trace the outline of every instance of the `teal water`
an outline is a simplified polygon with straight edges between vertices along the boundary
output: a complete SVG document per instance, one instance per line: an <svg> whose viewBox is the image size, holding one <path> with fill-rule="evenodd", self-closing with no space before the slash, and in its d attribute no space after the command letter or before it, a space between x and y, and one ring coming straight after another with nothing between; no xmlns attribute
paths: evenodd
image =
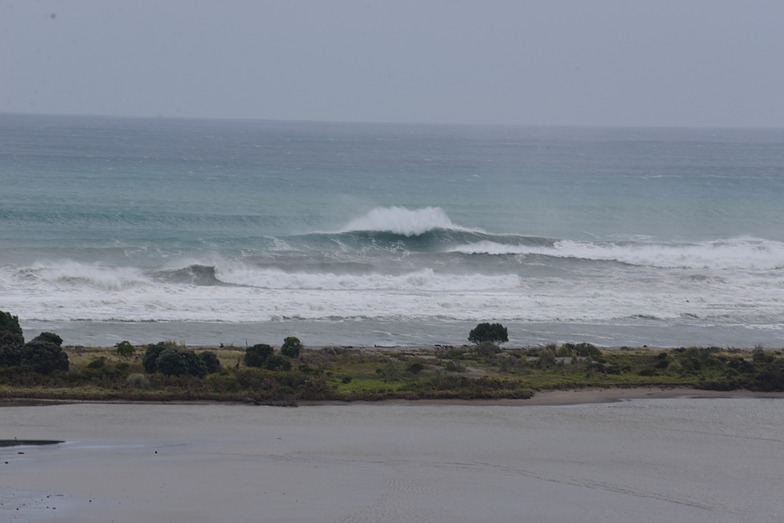
<svg viewBox="0 0 784 523"><path fill-rule="evenodd" d="M469 329L478 321L501 321L509 326L512 344L583 340L607 345L646 344L780 345L784 328L784 221L780 201L784 191L784 130L550 128L141 119L0 115L0 309L18 314L26 331L56 330L69 343L149 342L171 338L191 343L274 342L291 333L318 344L372 344L463 343Z"/></svg>

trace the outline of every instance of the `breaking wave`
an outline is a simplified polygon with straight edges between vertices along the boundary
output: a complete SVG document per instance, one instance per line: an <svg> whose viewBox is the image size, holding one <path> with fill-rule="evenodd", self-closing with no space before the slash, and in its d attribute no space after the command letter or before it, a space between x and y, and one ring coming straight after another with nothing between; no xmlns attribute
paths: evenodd
<svg viewBox="0 0 784 523"><path fill-rule="evenodd" d="M456 246L451 252L467 254L518 255L536 254L559 258L568 258L598 261L611 261L631 265L664 268L699 269L717 269L776 270L784 268L784 242L752 238L736 238L732 239L686 244L607 243L564 240L556 241L551 245L511 244L503 244L493 241L482 241Z"/></svg>
<svg viewBox="0 0 784 523"><path fill-rule="evenodd" d="M478 229L470 229L454 224L444 210L438 207L428 207L411 210L404 207L394 206L390 207L379 207L372 210L360 217L351 220L340 232L369 231L389 232L410 237L420 235L430 231L440 229L458 231L484 232Z"/></svg>

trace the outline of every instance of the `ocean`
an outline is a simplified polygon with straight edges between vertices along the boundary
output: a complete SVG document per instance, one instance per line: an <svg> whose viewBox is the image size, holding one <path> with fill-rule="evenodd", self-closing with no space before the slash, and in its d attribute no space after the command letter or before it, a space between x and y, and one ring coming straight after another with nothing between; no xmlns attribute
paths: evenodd
<svg viewBox="0 0 784 523"><path fill-rule="evenodd" d="M298 335L305 345L461 345L477 322L503 322L513 346L582 340L604 345L784 347L784 129L704 129L463 126L11 115L0 115L0 309L18 315L27 338L45 330L61 334L66 344L109 345L125 339L138 344L170 339L192 345L279 344L285 336Z"/></svg>

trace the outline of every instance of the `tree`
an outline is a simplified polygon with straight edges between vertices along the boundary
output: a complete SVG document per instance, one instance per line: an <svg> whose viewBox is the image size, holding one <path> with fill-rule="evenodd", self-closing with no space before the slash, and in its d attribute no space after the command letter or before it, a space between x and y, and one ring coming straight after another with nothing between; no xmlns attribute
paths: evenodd
<svg viewBox="0 0 784 523"><path fill-rule="evenodd" d="M245 364L249 367L262 367L267 359L272 355L274 351L273 347L267 344L257 344L246 349L244 358Z"/></svg>
<svg viewBox="0 0 784 523"><path fill-rule="evenodd" d="M484 342L503 343L508 341L508 335L507 328L498 323L491 324L489 323L481 323L469 332L468 340L477 344Z"/></svg>
<svg viewBox="0 0 784 523"><path fill-rule="evenodd" d="M61 348L62 339L56 334L44 332L23 346L20 355L20 365L31 369L40 374L50 374L56 371L69 371L69 361L68 356Z"/></svg>
<svg viewBox="0 0 784 523"><path fill-rule="evenodd" d="M297 337L291 336L285 338L280 350L282 355L288 358L298 358L303 347L301 341Z"/></svg>
<svg viewBox="0 0 784 523"><path fill-rule="evenodd" d="M17 316L12 316L9 312L0 311L0 333L7 332L21 336L23 336L23 331L19 324Z"/></svg>

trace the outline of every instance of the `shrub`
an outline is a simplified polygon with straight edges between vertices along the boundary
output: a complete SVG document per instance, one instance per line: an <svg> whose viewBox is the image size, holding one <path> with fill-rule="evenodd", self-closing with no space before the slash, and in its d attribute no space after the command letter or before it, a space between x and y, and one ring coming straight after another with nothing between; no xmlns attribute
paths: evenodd
<svg viewBox="0 0 784 523"><path fill-rule="evenodd" d="M122 357L130 357L134 355L135 349L133 345L129 341L125 340L116 344L116 350L118 355Z"/></svg>
<svg viewBox="0 0 784 523"><path fill-rule="evenodd" d="M447 362L445 366L445 370L452 372L465 372L466 368L463 364L457 361L452 360Z"/></svg>
<svg viewBox="0 0 784 523"><path fill-rule="evenodd" d="M130 387L137 389L149 389L151 384L149 378L143 374L139 373L131 373L127 378L127 382Z"/></svg>
<svg viewBox="0 0 784 523"><path fill-rule="evenodd" d="M0 331L0 367L5 366L18 366L20 363L21 351L25 341L21 335L10 331Z"/></svg>
<svg viewBox="0 0 784 523"><path fill-rule="evenodd" d="M107 361L105 357L99 357L94 359L86 366L90 369L102 369L106 367L106 365Z"/></svg>
<svg viewBox="0 0 784 523"><path fill-rule="evenodd" d="M291 362L283 356L279 354L274 354L265 359L264 367L269 370L282 370L287 371L291 369Z"/></svg>
<svg viewBox="0 0 784 523"><path fill-rule="evenodd" d="M564 343L559 349L559 355L567 356L590 357L596 358L601 357L601 352L598 347L589 343L583 342L578 344L570 343Z"/></svg>
<svg viewBox="0 0 784 523"><path fill-rule="evenodd" d="M481 341L475 348L475 352L480 355L486 358L491 357L501 352L501 348L496 344L491 341Z"/></svg>
<svg viewBox="0 0 784 523"><path fill-rule="evenodd" d="M537 361L537 367L543 369L548 368L556 364L556 360L555 351L548 347L544 347L540 352L539 357Z"/></svg>
<svg viewBox="0 0 784 523"><path fill-rule="evenodd" d="M283 345L281 347L280 351L282 355L288 358L298 358L303 347L301 341L297 337L291 336L284 339Z"/></svg>
<svg viewBox="0 0 784 523"><path fill-rule="evenodd" d="M190 375L198 377L204 377L207 373L207 368L203 361L193 352L187 349L165 348L159 355L156 361L156 366L158 371L167 376L179 376Z"/></svg>
<svg viewBox="0 0 784 523"><path fill-rule="evenodd" d="M246 349L244 359L245 364L249 367L262 367L267 359L273 354L274 350L269 344L257 344Z"/></svg>
<svg viewBox="0 0 784 523"><path fill-rule="evenodd" d="M415 375L420 373L425 369L425 365L423 363L419 362L415 362L411 364L407 367L407 372Z"/></svg>
<svg viewBox="0 0 784 523"><path fill-rule="evenodd" d="M499 323L489 324L491 323L481 323L469 332L468 340L474 343L488 342L503 343L508 341L508 333L506 327L504 327Z"/></svg>
<svg viewBox="0 0 784 523"><path fill-rule="evenodd" d="M17 316L12 316L9 312L0 311L0 333L7 332L21 336L23 336L23 332L19 324Z"/></svg>
<svg viewBox="0 0 784 523"><path fill-rule="evenodd" d="M68 356L61 348L62 339L57 335L52 333L44 332L23 346L20 355L20 365L29 367L36 372L42 374L50 374L56 371L69 371L69 361Z"/></svg>
<svg viewBox="0 0 784 523"><path fill-rule="evenodd" d="M162 351L172 347L165 342L160 342L156 344L149 344L142 358L142 362L145 372L149 373L153 373L157 371L157 360Z"/></svg>
<svg viewBox="0 0 784 523"><path fill-rule="evenodd" d="M198 356L204 364L206 368L208 374L212 374L218 372L221 368L221 364L217 356L214 352L210 351L204 351L206 352L201 352Z"/></svg>

